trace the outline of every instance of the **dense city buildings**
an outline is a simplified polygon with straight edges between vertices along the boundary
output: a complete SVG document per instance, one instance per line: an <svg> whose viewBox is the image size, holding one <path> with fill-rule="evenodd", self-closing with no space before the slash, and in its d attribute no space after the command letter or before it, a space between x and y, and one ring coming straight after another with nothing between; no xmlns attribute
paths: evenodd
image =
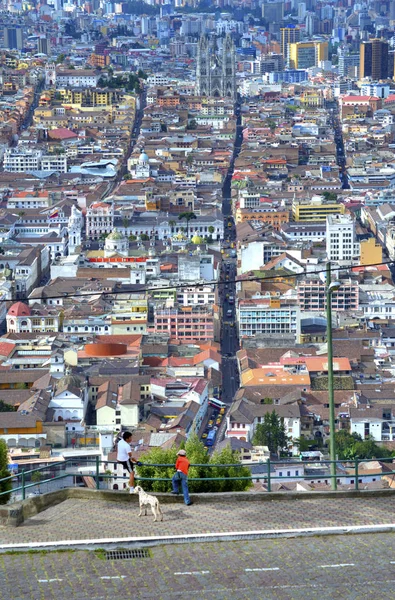
<svg viewBox="0 0 395 600"><path fill-rule="evenodd" d="M279 455L285 461L305 450L328 456L333 430L360 436L359 443L374 442L383 454L392 452L395 439L394 413L395 353L395 129L394 2L267 1L198 3L187 0L160 3L49 2L3 3L0 18L0 382L8 427L0 427L0 436L10 448L58 447L60 453L76 445L83 454L90 443L108 456L105 436L131 428L136 459L151 448L179 446L196 434L209 452L228 447L243 461ZM283 446L267 448L256 434L273 409L284 424ZM109 487L122 490L126 485L117 469L112 467ZM330 423L329 404L334 407L335 423ZM331 366L328 331L333 342ZM384 484L367 478L366 486ZM258 491L266 489L260 481L253 483Z"/></svg>

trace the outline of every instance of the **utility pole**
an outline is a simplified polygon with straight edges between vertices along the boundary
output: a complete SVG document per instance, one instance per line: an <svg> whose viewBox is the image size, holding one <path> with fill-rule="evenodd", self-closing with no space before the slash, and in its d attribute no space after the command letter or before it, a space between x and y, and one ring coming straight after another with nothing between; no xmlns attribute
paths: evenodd
<svg viewBox="0 0 395 600"><path fill-rule="evenodd" d="M328 388L329 410L330 442L330 457L331 463L330 467L331 479L331 486L332 490L337 490L336 456L335 429L335 414L334 391L333 356L332 327L332 293L340 287L340 282L332 282L331 277L331 263L327 261L326 270L326 307L327 329L327 347L328 369Z"/></svg>

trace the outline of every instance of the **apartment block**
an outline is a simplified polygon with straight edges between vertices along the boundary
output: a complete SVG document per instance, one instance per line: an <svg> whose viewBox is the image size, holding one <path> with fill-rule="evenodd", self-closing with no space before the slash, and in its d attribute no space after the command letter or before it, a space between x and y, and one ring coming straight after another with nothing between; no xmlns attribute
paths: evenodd
<svg viewBox="0 0 395 600"><path fill-rule="evenodd" d="M255 299L251 300L240 300L237 311L239 331L240 337L245 336L249 337L257 335L293 334L298 336L300 332L300 310L298 306L283 303L279 300L269 299Z"/></svg>
<svg viewBox="0 0 395 600"><path fill-rule="evenodd" d="M322 196L314 196L310 199L298 200L294 200L292 204L292 209L293 219L296 221L302 221L306 222L311 221L325 221L327 216L333 214L338 214L343 215L345 211L345 207L343 204L331 201L325 201Z"/></svg>
<svg viewBox="0 0 395 600"><path fill-rule="evenodd" d="M298 301L301 311L319 311L324 312L326 309L326 287L325 282L318 279L308 279L301 281L298 286ZM358 283L349 280L341 280L341 288L332 294L332 309L335 311L351 311L358 310L359 306L359 288Z"/></svg>
<svg viewBox="0 0 395 600"><path fill-rule="evenodd" d="M350 215L339 215L328 215L326 219L326 250L328 259L332 261L350 261L354 256L359 255L359 245L356 241L355 228L355 223Z"/></svg>
<svg viewBox="0 0 395 600"><path fill-rule="evenodd" d="M206 306L202 307L196 306L194 307L185 307L166 309L158 309L155 311L154 322L155 333L161 333L167 335L171 338L186 341L201 341L214 339L214 311L212 307Z"/></svg>

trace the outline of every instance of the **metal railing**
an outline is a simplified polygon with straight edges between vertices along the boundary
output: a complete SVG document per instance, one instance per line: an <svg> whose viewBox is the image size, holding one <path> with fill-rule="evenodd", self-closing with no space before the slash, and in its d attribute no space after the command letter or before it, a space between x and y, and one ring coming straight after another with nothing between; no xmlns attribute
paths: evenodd
<svg viewBox="0 0 395 600"><path fill-rule="evenodd" d="M299 460L284 461L267 459L266 461L234 464L190 464L194 467L209 469L257 467L265 468L265 472L251 473L247 476L188 477L189 483L205 481L244 481L257 482L262 481L266 485L267 492L272 492L273 482L278 481L284 482L291 481L321 482L322 481L330 483L334 476L330 472L330 466L335 463L336 467L340 466L340 472L336 472L336 479L340 484L342 479L349 479L354 490L358 490L365 477L370 482L374 478L380 478L384 476L395 476L395 470L389 470L384 472L360 472L360 463L377 462L377 459L358 459L337 461L325 460L310 463ZM94 480L96 489L100 489L100 482L110 479L128 480L128 476L121 476L115 473L108 473L110 465L114 464L114 461L102 460L98 456L79 459L72 458L28 470L24 469L7 477L0 479L0 489L2 489L2 484L8 481L19 484L10 490L0 492L0 497L11 493L15 499L15 492L21 492L21 500L26 499L26 492L34 488L68 478L79 478L90 477ZM171 482L172 477L146 477L136 474L135 481L146 481ZM174 463L166 464L142 463L141 467L166 468L174 468ZM49 477L33 481L35 473L55 470L55 472ZM296 465L304 472L299 475L299 469L294 468L295 474L284 475L282 473L290 471L290 468ZM80 473L77 468L92 466L90 473ZM329 466L328 472L313 475L314 470L321 467L322 472ZM310 466L311 474L305 474L305 467L314 464L314 468ZM393 458L378 459L382 462L393 463ZM282 465L281 476L279 468L275 469L277 465ZM101 470L101 465L105 465L106 471ZM75 481L73 487L78 485Z"/></svg>

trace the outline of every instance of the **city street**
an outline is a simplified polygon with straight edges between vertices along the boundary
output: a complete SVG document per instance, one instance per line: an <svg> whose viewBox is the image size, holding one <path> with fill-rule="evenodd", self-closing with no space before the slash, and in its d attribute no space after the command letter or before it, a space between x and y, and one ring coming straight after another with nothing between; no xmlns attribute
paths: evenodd
<svg viewBox="0 0 395 600"><path fill-rule="evenodd" d="M319 598L364 600L394 597L395 571L395 538L390 533L364 535L290 539L286 540L257 540L234 542L184 544L152 548L145 558L117 560L107 560L105 552L76 552L0 555L0 600L45 599L70 600L97 600L111 597L164 600L170 600L184 597L223 600L315 600Z"/></svg>
<svg viewBox="0 0 395 600"><path fill-rule="evenodd" d="M219 292L222 309L221 345L222 361L222 400L228 404L232 402L235 393L238 388L238 373L235 355L239 347L236 317L236 286L234 282L237 275L237 267L236 258L232 256L232 248L225 248L221 274L221 283L219 287ZM222 210L224 217L225 246L235 245L236 237L236 229L232 214L231 197L231 180L234 168L234 161L240 151L242 135L240 108L238 104L235 110L237 117L237 132L235 142L233 158L223 186L223 199Z"/></svg>

